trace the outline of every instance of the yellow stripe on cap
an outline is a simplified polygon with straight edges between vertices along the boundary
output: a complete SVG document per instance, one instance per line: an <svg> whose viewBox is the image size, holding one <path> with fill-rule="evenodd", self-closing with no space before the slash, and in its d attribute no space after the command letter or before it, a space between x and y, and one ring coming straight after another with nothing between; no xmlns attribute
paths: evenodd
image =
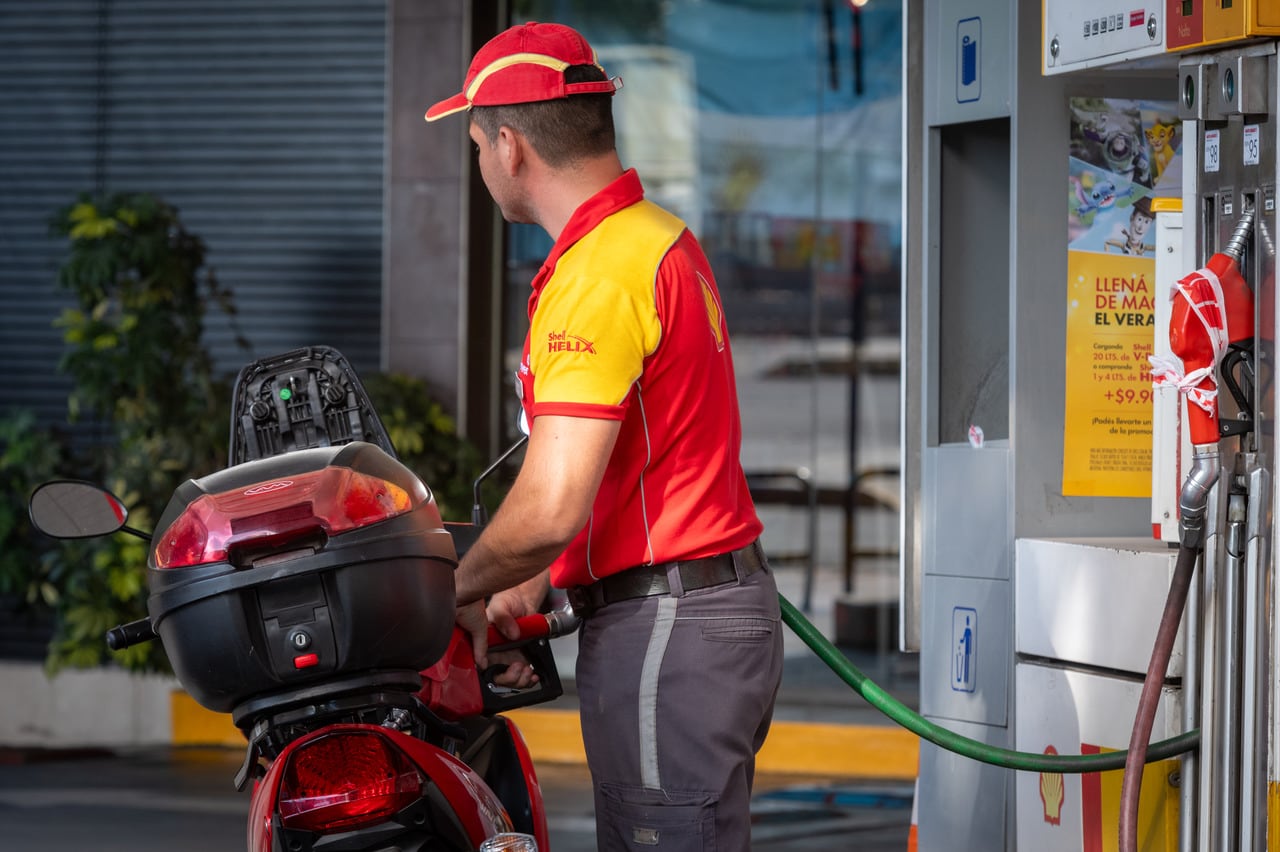
<svg viewBox="0 0 1280 852"><path fill-rule="evenodd" d="M532 53L518 53L494 61L480 71L465 93L469 103L473 100L480 87L490 76L511 66L522 64L530 64L537 65L561 72L569 67L569 63L547 55Z"/></svg>

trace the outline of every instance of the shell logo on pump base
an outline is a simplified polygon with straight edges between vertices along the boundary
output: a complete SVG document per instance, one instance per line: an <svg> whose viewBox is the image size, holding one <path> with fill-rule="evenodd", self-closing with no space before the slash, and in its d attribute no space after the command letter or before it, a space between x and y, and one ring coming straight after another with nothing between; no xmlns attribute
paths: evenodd
<svg viewBox="0 0 1280 852"><path fill-rule="evenodd" d="M1057 826L1061 824L1061 813L1065 795L1064 781L1061 773L1041 772L1039 778L1039 785L1040 797L1043 804L1044 822ZM1060 752L1051 744L1045 747L1044 754L1049 755L1056 755Z"/></svg>

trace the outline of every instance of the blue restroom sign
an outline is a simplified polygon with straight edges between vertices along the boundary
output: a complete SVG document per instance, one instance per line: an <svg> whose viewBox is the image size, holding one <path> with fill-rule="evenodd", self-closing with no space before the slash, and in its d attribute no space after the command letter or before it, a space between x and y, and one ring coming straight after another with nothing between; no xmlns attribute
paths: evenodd
<svg viewBox="0 0 1280 852"><path fill-rule="evenodd" d="M957 103L969 103L978 101L981 96L981 20L978 16L960 20L957 25L956 48L957 64L956 87Z"/></svg>
<svg viewBox="0 0 1280 852"><path fill-rule="evenodd" d="M965 607L954 607L953 613L951 681L950 686L953 691L971 693L975 691L977 671L976 643L978 622L976 609Z"/></svg>

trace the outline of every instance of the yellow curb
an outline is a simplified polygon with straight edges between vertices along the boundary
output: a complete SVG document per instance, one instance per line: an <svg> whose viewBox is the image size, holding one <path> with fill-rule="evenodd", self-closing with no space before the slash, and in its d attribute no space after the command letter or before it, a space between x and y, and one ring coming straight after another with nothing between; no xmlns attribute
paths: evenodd
<svg viewBox="0 0 1280 852"><path fill-rule="evenodd" d="M917 772L918 737L897 726L842 725L825 723L775 721L757 759L756 770L761 773L813 775L863 779L914 780ZM505 713L519 728L535 762L578 764L586 763L577 711L527 708ZM242 748L246 741L227 716L204 709L184 692L174 691L171 702L172 740L175 745L222 745Z"/></svg>
<svg viewBox="0 0 1280 852"><path fill-rule="evenodd" d="M913 780L917 777L919 737L896 725L843 725L824 723L775 721L757 758L757 770L762 773L809 774L857 779Z"/></svg>
<svg viewBox="0 0 1280 852"><path fill-rule="evenodd" d="M171 693L171 734L172 744L178 746L232 746L243 749L247 739L234 725L229 714L216 713L201 706L185 692L176 690Z"/></svg>

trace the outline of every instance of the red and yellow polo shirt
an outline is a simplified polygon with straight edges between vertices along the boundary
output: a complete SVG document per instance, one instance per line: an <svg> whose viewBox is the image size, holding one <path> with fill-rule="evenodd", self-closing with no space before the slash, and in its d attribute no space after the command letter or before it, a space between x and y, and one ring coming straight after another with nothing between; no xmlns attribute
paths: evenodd
<svg viewBox="0 0 1280 852"><path fill-rule="evenodd" d="M718 290L703 251L682 221L647 200L635 171L630 170L576 210L534 281L529 307L530 327L518 376L522 403L531 424L542 414L622 420L621 429L588 523L552 567L552 582L559 587L585 584L633 566L716 555L750 544L762 531L740 465L741 430L731 352Z"/></svg>

